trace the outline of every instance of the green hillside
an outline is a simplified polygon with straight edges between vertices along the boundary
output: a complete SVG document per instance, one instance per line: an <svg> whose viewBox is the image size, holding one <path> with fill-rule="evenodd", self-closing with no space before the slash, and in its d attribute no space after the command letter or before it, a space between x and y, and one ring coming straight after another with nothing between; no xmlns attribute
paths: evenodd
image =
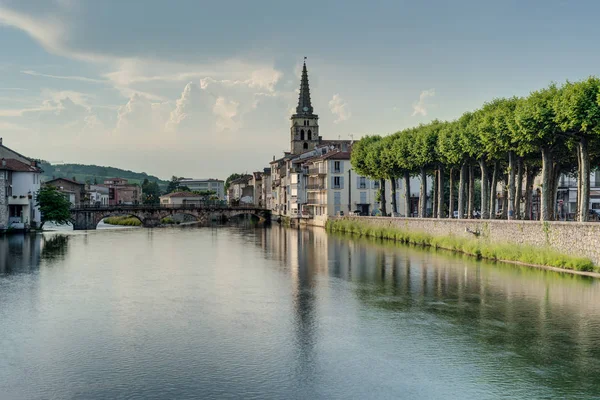
<svg viewBox="0 0 600 400"><path fill-rule="evenodd" d="M67 164L53 165L45 161L41 161L41 167L44 171L42 177L43 181L47 181L56 178L62 177L71 179L75 178L77 181L95 183L103 183L104 179L117 177L127 179L131 183L136 183L141 184L145 178L152 182L157 181L160 186L166 186L168 182L151 175L144 173L135 172L118 168L93 165L73 164Z"/></svg>

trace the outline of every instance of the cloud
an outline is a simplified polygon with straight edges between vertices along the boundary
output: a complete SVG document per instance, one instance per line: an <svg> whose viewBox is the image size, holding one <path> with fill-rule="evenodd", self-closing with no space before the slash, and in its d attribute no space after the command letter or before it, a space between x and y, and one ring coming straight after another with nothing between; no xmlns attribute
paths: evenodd
<svg viewBox="0 0 600 400"><path fill-rule="evenodd" d="M213 107L214 101L208 93L202 89L196 84L190 82L185 87L180 97L176 102L176 108L170 112L169 119L166 124L166 129L170 131L180 131L205 129L212 124L212 118L210 118L209 110Z"/></svg>
<svg viewBox="0 0 600 400"><path fill-rule="evenodd" d="M339 94L334 94L332 98L329 102L329 106L330 110L335 117L336 115L336 120L333 120L336 124L347 120L351 117L351 113L347 104L341 97Z"/></svg>
<svg viewBox="0 0 600 400"><path fill-rule="evenodd" d="M239 121L235 117L237 116L238 112L239 103L237 102L228 100L223 97L219 97L216 102L213 108L213 113L217 116L216 127L218 132L226 130L235 131L239 129L240 125Z"/></svg>
<svg viewBox="0 0 600 400"><path fill-rule="evenodd" d="M413 105L413 111L412 116L420 115L423 116L427 116L427 107L429 106L427 103L427 99L435 96L435 89L431 89L422 91L419 97L418 102Z"/></svg>
<svg viewBox="0 0 600 400"><path fill-rule="evenodd" d="M135 92L130 98L127 103L119 108L117 112L117 120L115 129L115 133L123 138L136 140L136 138L143 139L143 137L138 137L137 133L142 133L147 135L147 139L154 137L156 133L162 131L168 115L168 104L164 103L154 103L148 98Z"/></svg>
<svg viewBox="0 0 600 400"><path fill-rule="evenodd" d="M66 76L46 74L30 70L24 70L20 73L38 77L43 77L55 79L68 80L78 81L92 83L107 83L110 81L104 80L91 78L79 76Z"/></svg>

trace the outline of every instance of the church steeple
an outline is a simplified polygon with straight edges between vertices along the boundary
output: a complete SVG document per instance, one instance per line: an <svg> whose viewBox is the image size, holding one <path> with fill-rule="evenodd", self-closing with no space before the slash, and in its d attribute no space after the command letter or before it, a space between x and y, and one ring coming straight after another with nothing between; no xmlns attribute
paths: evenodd
<svg viewBox="0 0 600 400"><path fill-rule="evenodd" d="M291 116L291 154L299 154L314 149L321 141L319 134L318 115L314 114L310 96L308 76L306 65L306 56L305 59L302 72L298 105L296 108L296 113Z"/></svg>
<svg viewBox="0 0 600 400"><path fill-rule="evenodd" d="M309 85L308 76L306 65L306 56L304 61L301 79L299 96L298 105L296 108L296 114L301 115L312 115L313 111L313 108L311 104Z"/></svg>

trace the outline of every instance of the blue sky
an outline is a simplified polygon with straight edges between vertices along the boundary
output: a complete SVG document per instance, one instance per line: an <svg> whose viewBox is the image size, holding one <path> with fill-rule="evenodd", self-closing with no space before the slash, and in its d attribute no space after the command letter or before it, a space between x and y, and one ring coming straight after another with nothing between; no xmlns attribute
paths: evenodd
<svg viewBox="0 0 600 400"><path fill-rule="evenodd" d="M598 74L600 59L596 21L600 3L589 1L369 1L290 1L109 0L0 0L0 134L5 144L28 155L54 161L92 163L148 172L164 178L172 176L225 178L230 172L259 170L289 147L289 117L296 103L302 59L307 56L313 106L320 117L321 135L326 138L359 138L366 134L386 134L436 118L453 119L495 97L522 95L556 81L575 80Z"/></svg>

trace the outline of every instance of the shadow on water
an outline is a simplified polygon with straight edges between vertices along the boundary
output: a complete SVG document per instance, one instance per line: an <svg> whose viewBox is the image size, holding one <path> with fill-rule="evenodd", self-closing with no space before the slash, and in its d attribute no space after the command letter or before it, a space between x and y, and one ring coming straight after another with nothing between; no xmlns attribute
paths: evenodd
<svg viewBox="0 0 600 400"><path fill-rule="evenodd" d="M42 260L61 261L67 253L68 249L69 235L56 234L50 235L28 234L25 235L8 235L0 238L0 275L5 275L23 273L30 273L38 270Z"/></svg>
<svg viewBox="0 0 600 400"><path fill-rule="evenodd" d="M355 298L366 307L387 314L390 321L398 321L398 334L404 334L407 322L411 328L419 327L433 336L444 338L441 347L448 341L465 342L472 348L466 350L478 353L472 363L491 363L501 361L506 370L498 376L484 376L491 382L503 379L537 383L555 395L565 396L584 393L600 393L600 307L600 281L590 278L500 263L483 262L464 256L346 236L332 235L317 229L289 229L275 227L254 230L254 243L265 250L265 257L286 263L295 279L294 304L299 348L302 357L311 358L314 328L309 328L314 314L315 280L324 277L335 278L351 284Z"/></svg>

